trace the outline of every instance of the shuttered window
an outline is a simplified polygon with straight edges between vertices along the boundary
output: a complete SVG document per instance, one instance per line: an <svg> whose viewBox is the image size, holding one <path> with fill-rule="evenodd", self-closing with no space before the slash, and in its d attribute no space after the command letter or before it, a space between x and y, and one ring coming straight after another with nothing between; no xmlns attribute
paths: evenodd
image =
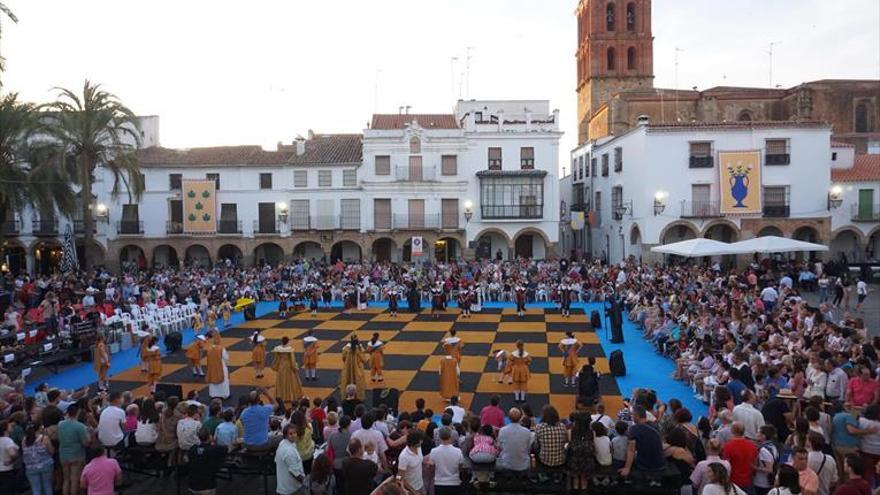
<svg viewBox="0 0 880 495"><path fill-rule="evenodd" d="M442 155L441 160L441 174L445 176L452 176L457 175L457 155Z"/></svg>
<svg viewBox="0 0 880 495"><path fill-rule="evenodd" d="M294 187L299 188L304 188L308 187L308 175L307 170L294 170Z"/></svg>
<svg viewBox="0 0 880 495"><path fill-rule="evenodd" d="M767 139L765 143L766 149L766 154L783 154L787 153L787 141L784 139Z"/></svg>
<svg viewBox="0 0 880 495"><path fill-rule="evenodd" d="M376 155L375 158L375 173L377 176L382 175L390 175L390 155Z"/></svg>
<svg viewBox="0 0 880 495"><path fill-rule="evenodd" d="M498 147L489 147L488 150L488 166L489 170L500 170L502 167L502 148Z"/></svg>
<svg viewBox="0 0 880 495"><path fill-rule="evenodd" d="M422 156L413 155L409 157L409 161L408 180L413 181L419 182L423 180Z"/></svg>
<svg viewBox="0 0 880 495"><path fill-rule="evenodd" d="M319 199L315 201L316 207L315 227L319 229L330 229L335 228L336 224L335 207L335 199Z"/></svg>
<svg viewBox="0 0 880 495"><path fill-rule="evenodd" d="M449 229L458 228L458 222L459 200L456 198L449 199L445 198L442 201L442 228Z"/></svg>
<svg viewBox="0 0 880 495"><path fill-rule="evenodd" d="M272 173L261 173L259 176L259 181L260 189L272 189Z"/></svg>
<svg viewBox="0 0 880 495"><path fill-rule="evenodd" d="M173 174L169 174L169 189L173 191L177 191L181 190L182 186L182 174L177 173Z"/></svg>
<svg viewBox="0 0 880 495"><path fill-rule="evenodd" d="M340 225L341 229L360 230L360 199L341 199L341 214Z"/></svg>
<svg viewBox="0 0 880 495"><path fill-rule="evenodd" d="M690 145L690 156L698 156L702 157L711 155L711 142L691 142Z"/></svg>
<svg viewBox="0 0 880 495"><path fill-rule="evenodd" d="M356 187L357 183L357 177L355 169L347 169L343 171L343 187Z"/></svg>
<svg viewBox="0 0 880 495"><path fill-rule="evenodd" d="M425 227L425 202L421 199L410 199L408 202L408 227L412 229L421 229Z"/></svg>
<svg viewBox="0 0 880 495"><path fill-rule="evenodd" d="M377 230L389 230L391 227L391 200L386 198L387 199L374 199L374 228Z"/></svg>
<svg viewBox="0 0 880 495"><path fill-rule="evenodd" d="M332 187L332 170L318 170L318 187Z"/></svg>
<svg viewBox="0 0 880 495"><path fill-rule="evenodd" d="M293 200L290 204L290 216L291 228L294 230L308 230L310 227L310 200Z"/></svg>
<svg viewBox="0 0 880 495"><path fill-rule="evenodd" d="M534 169L534 147L521 147L521 169Z"/></svg>

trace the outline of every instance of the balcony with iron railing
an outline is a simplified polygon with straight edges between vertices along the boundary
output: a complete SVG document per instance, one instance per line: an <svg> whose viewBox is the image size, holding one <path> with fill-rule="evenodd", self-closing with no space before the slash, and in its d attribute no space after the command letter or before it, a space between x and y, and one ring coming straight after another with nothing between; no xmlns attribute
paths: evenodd
<svg viewBox="0 0 880 495"><path fill-rule="evenodd" d="M720 202L716 201L681 201L681 218L713 218L720 217Z"/></svg>
<svg viewBox="0 0 880 495"><path fill-rule="evenodd" d="M85 221L81 219L73 219L73 229L76 234L81 234L85 233ZM95 220L93 219L92 233L94 234L97 233L97 225Z"/></svg>
<svg viewBox="0 0 880 495"><path fill-rule="evenodd" d="M166 221L166 235L179 235L183 234L183 223L174 221Z"/></svg>
<svg viewBox="0 0 880 495"><path fill-rule="evenodd" d="M543 205L489 205L483 204L481 207L481 217L484 219L538 219L543 217Z"/></svg>
<svg viewBox="0 0 880 495"><path fill-rule="evenodd" d="M441 224L439 214L424 214L420 215L398 214L393 214L392 219L392 228L398 230L440 229Z"/></svg>
<svg viewBox="0 0 880 495"><path fill-rule="evenodd" d="M121 220L117 222L117 233L121 235L142 235L144 232L143 225L143 221L137 220Z"/></svg>
<svg viewBox="0 0 880 495"><path fill-rule="evenodd" d="M790 205L786 204L765 204L763 207L763 216L773 218L784 218L790 216Z"/></svg>
<svg viewBox="0 0 880 495"><path fill-rule="evenodd" d="M880 222L880 204L852 204L852 211L851 220L855 222Z"/></svg>
<svg viewBox="0 0 880 495"><path fill-rule="evenodd" d="M33 235L38 236L58 236L58 224L57 220L32 220L32 231Z"/></svg>
<svg viewBox="0 0 880 495"><path fill-rule="evenodd" d="M242 220L222 220L222 219L218 221L217 228L217 232L220 234L242 234Z"/></svg>
<svg viewBox="0 0 880 495"><path fill-rule="evenodd" d="M419 167L411 167L407 165L403 166L395 166L395 181L415 182L436 181L436 167L423 165Z"/></svg>
<svg viewBox="0 0 880 495"><path fill-rule="evenodd" d="M714 165L714 160L713 156L709 155L691 155L689 158L689 168L712 168Z"/></svg>
<svg viewBox="0 0 880 495"><path fill-rule="evenodd" d="M268 222L257 220L253 220L253 233L257 235L272 235L280 233L280 222L275 220Z"/></svg>
<svg viewBox="0 0 880 495"><path fill-rule="evenodd" d="M297 216L291 217L291 231L297 231L322 230L360 230L360 213L356 215L325 215Z"/></svg>
<svg viewBox="0 0 880 495"><path fill-rule="evenodd" d="M3 236L6 237L15 236L19 235L21 229L19 220L8 220L1 223Z"/></svg>
<svg viewBox="0 0 880 495"><path fill-rule="evenodd" d="M790 154L786 152L784 153L765 153L765 164L770 166L775 165L790 165Z"/></svg>

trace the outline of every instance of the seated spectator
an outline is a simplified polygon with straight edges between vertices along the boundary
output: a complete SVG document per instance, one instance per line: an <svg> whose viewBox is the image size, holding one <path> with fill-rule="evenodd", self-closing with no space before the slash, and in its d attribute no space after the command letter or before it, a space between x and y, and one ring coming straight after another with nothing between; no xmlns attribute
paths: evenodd
<svg viewBox="0 0 880 495"><path fill-rule="evenodd" d="M445 427L449 428L452 432L453 444L458 444L459 436L457 431L453 427L453 414L445 413L441 416L440 427ZM439 445L439 429L435 429L432 437L435 445Z"/></svg>
<svg viewBox="0 0 880 495"><path fill-rule="evenodd" d="M198 432L202 426L200 420L200 410L198 406L190 404L186 410L186 417L181 420L177 423L177 436L179 448L184 451L188 451L194 446L199 444Z"/></svg>
<svg viewBox="0 0 880 495"><path fill-rule="evenodd" d="M89 495L113 495L115 492L115 485L122 480L122 472L118 462L114 459L107 457L105 449L100 447L94 447L90 449L90 455L92 459L83 469L80 478L80 486L85 489Z"/></svg>
<svg viewBox="0 0 880 495"><path fill-rule="evenodd" d="M548 404L543 408L542 415L542 422L537 425L535 429L535 445L537 452L537 459L544 466L553 468L562 466L565 462L565 446L568 440L566 428L559 422L559 415L554 406Z"/></svg>
<svg viewBox="0 0 880 495"><path fill-rule="evenodd" d="M263 405L260 400L259 395L257 391L251 391L248 396L248 406L241 412L240 419L243 429L242 439L243 446L250 451L270 451L280 440L270 442L269 435L269 421L274 409L272 405Z"/></svg>
<svg viewBox="0 0 880 495"><path fill-rule="evenodd" d="M156 409L154 400L148 398L143 402L135 431L135 440L138 445L149 446L155 444L158 438L159 432L158 428L159 418L159 413Z"/></svg>
<svg viewBox="0 0 880 495"><path fill-rule="evenodd" d="M375 463L362 459L363 451L363 447L361 441L356 438L352 438L347 448L348 456L342 463L342 477L345 484L342 488L347 495L370 495L373 489L374 485L373 481L377 474L378 468Z"/></svg>
<svg viewBox="0 0 880 495"><path fill-rule="evenodd" d="M459 405L459 398L457 395L450 398L450 404L448 408L452 411L452 424L459 424L463 421L466 411L464 408Z"/></svg>
<svg viewBox="0 0 880 495"><path fill-rule="evenodd" d="M644 407L640 405L632 406L632 416L635 423L629 428L627 435L629 442L625 464L620 470L620 474L625 477L629 476L633 471L644 472L657 472L663 470L665 466L665 461L660 433L654 427L647 425L647 413Z"/></svg>
<svg viewBox="0 0 880 495"><path fill-rule="evenodd" d="M200 495L213 495L216 490L216 473L224 465L228 449L220 445L212 445L209 431L203 427L198 432L199 443L191 448L188 453L188 474L190 493Z"/></svg>
<svg viewBox="0 0 880 495"><path fill-rule="evenodd" d="M500 401L500 397L497 395L493 395L490 399L489 405L483 407L480 413L480 420L481 424L487 424L496 429L501 429L504 425L504 411L499 407Z"/></svg>
<svg viewBox="0 0 880 495"><path fill-rule="evenodd" d="M498 445L501 451L497 464L500 469L518 472L524 472L528 470L530 465L530 457L529 453L531 448L532 442L531 432L520 424L522 417L522 413L520 409L512 407L508 413L510 423L500 429L498 436Z"/></svg>
<svg viewBox="0 0 880 495"><path fill-rule="evenodd" d="M598 465L602 467L610 467L612 464L611 441L608 435L608 431L602 422L592 422L591 427L594 437L594 447L595 455Z"/></svg>
<svg viewBox="0 0 880 495"><path fill-rule="evenodd" d="M216 428L214 434L215 443L219 446L225 447L229 451L231 451L237 447L240 442L240 439L238 435L238 429L234 423L234 414L232 410L227 410L220 414L222 421Z"/></svg>

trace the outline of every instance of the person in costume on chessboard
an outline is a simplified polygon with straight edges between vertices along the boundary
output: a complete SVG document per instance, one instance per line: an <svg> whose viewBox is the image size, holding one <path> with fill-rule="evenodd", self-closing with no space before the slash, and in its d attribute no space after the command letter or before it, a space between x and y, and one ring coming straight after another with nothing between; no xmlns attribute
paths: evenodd
<svg viewBox="0 0 880 495"><path fill-rule="evenodd" d="M209 397L227 399L230 395L230 389L228 367L229 358L228 353L222 345L221 337L219 332L215 330L210 334L211 338L211 343L207 350L207 372L205 376L206 381L209 385Z"/></svg>
<svg viewBox="0 0 880 495"><path fill-rule="evenodd" d="M389 313L391 317L397 317L398 307L399 293L397 292L397 288L393 286L388 292L388 305Z"/></svg>
<svg viewBox="0 0 880 495"><path fill-rule="evenodd" d="M95 346L94 361L94 368L98 376L98 388L103 391L109 389L108 373L110 366L110 354L103 335L98 332Z"/></svg>
<svg viewBox="0 0 880 495"><path fill-rule="evenodd" d="M499 378L495 381L498 383L503 383L506 378L508 384L513 384L510 355L505 349L499 349L492 353L497 364L497 368L499 373Z"/></svg>
<svg viewBox="0 0 880 495"><path fill-rule="evenodd" d="M317 368L319 352L319 348L318 339L313 334L313 330L309 329L306 336L303 339L303 347L304 351L303 358L303 367L305 380L317 381ZM314 300L317 308L317 297Z"/></svg>
<svg viewBox="0 0 880 495"><path fill-rule="evenodd" d="M285 292L281 292L278 296L279 300L278 312L280 318L287 318L288 303L288 299L289 295Z"/></svg>
<svg viewBox="0 0 880 495"><path fill-rule="evenodd" d="M564 357L563 362L564 376L563 387L576 387L576 376L579 366L578 352L582 346L580 342L575 338L573 332L566 332L566 337L562 339L558 346Z"/></svg>
<svg viewBox="0 0 880 495"><path fill-rule="evenodd" d="M459 395L460 368L458 360L452 355L447 352L447 355L443 356L440 361L439 372L439 393L444 400L449 401L453 397Z"/></svg>
<svg viewBox="0 0 880 495"><path fill-rule="evenodd" d="M379 338L379 334L374 332L367 344L367 352L369 352L371 372L371 381L376 382L384 382L384 377L383 367L384 365L384 343Z"/></svg>
<svg viewBox="0 0 880 495"><path fill-rule="evenodd" d="M435 286L431 288L431 315L434 319L438 318L438 313L444 311L444 295L442 283L438 281Z"/></svg>
<svg viewBox="0 0 880 495"><path fill-rule="evenodd" d="M566 276L558 287L557 292L559 300L561 315L566 318L570 317L571 304L572 300L572 288Z"/></svg>
<svg viewBox="0 0 880 495"><path fill-rule="evenodd" d="M161 354L156 337L151 335L144 340L144 349L143 358L147 363L148 367L147 371L148 375L148 386L151 393L155 393L156 385L162 374L162 369Z"/></svg>
<svg viewBox="0 0 880 495"><path fill-rule="evenodd" d="M223 323L223 327L228 328L231 324L231 318L233 307L230 301L227 299L220 304L219 309L222 313Z"/></svg>
<svg viewBox="0 0 880 495"><path fill-rule="evenodd" d="M463 286L458 293L458 304L461 310L462 318L470 318L471 314L471 306L473 303L473 292L471 287L467 286Z"/></svg>
<svg viewBox="0 0 880 495"><path fill-rule="evenodd" d="M265 338L257 330L253 335L251 340L253 345L252 352L252 365L255 371L255 377L259 379L264 377L264 372L266 355L265 342Z"/></svg>
<svg viewBox="0 0 880 495"><path fill-rule="evenodd" d="M316 317L319 304L320 294L320 290L316 287L309 283L309 288L308 292L309 296L309 309L310 307L312 317Z"/></svg>
<svg viewBox="0 0 880 495"><path fill-rule="evenodd" d="M200 312L195 312L193 316L192 326L194 334L199 334L204 327L202 316Z"/></svg>
<svg viewBox="0 0 880 495"><path fill-rule="evenodd" d="M217 332L217 313L215 307L212 306L207 313L206 324L206 328L208 332Z"/></svg>
<svg viewBox="0 0 880 495"><path fill-rule="evenodd" d="M517 316L521 318L525 315L526 307L526 287L521 283L518 280L515 287L515 296L516 310Z"/></svg>
<svg viewBox="0 0 880 495"><path fill-rule="evenodd" d="M529 367L532 359L529 353L524 350L524 344L522 340L516 341L516 349L511 354L511 374L513 379L515 402L523 403L526 402L526 395L528 387L528 382L530 378L530 372Z"/></svg>
<svg viewBox="0 0 880 495"><path fill-rule="evenodd" d="M204 376L205 374L201 366L202 352L205 346L206 340L205 336L198 334L192 344L186 349L185 354L189 362L193 376Z"/></svg>
<svg viewBox="0 0 880 495"><path fill-rule="evenodd" d="M461 358L463 346L461 339L456 335L457 333L455 329L450 329L450 336L443 340L443 348L445 353L451 356L455 359L457 363L461 363Z"/></svg>
<svg viewBox="0 0 880 495"><path fill-rule="evenodd" d="M276 385L275 396L287 403L299 400L303 396L302 385L299 376L293 347L289 345L290 340L287 336L283 337L280 345L275 347L272 351L273 357L271 366L276 373Z"/></svg>
<svg viewBox="0 0 880 495"><path fill-rule="evenodd" d="M368 362L370 358L362 347L360 342L356 335L352 334L350 341L343 347L342 352L343 367L340 376L340 382L339 386L340 390L347 390L347 385L354 385L356 389L356 397L363 401L365 397L366 384L364 370L364 365Z"/></svg>

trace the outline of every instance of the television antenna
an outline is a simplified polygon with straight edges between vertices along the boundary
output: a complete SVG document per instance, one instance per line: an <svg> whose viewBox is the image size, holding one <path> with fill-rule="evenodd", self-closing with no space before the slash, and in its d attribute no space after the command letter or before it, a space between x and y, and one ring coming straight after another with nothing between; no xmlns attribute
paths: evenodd
<svg viewBox="0 0 880 495"><path fill-rule="evenodd" d="M781 44L781 41L775 41L769 43L768 47L769 65L769 87L774 87L773 84L773 49L774 45Z"/></svg>

